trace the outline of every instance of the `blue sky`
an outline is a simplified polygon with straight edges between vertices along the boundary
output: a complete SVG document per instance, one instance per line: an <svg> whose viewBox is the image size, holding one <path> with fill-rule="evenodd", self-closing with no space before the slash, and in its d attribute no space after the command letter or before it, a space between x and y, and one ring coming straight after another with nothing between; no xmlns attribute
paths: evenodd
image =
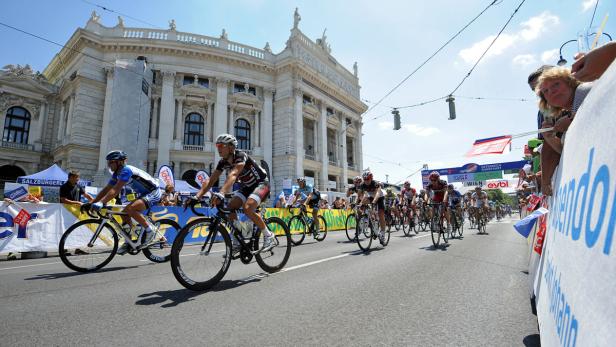
<svg viewBox="0 0 616 347"><path fill-rule="evenodd" d="M446 102L441 101L420 107L401 110L403 129L392 131L392 117L387 115L375 120L371 119L391 111L387 106L401 106L414 104L446 95L461 81L493 36L497 34L521 0L503 0L490 9L438 55L377 107L364 116L364 167L370 167L378 179L397 182L426 163L432 168L460 166L468 162L485 163L520 160L524 140L514 140L512 153L505 155L464 158L474 139L506 134L515 134L535 129L536 101L526 83L527 75L542 63L557 63L559 46L589 26L596 0L527 0L488 54L456 94L471 97L524 98L532 101L476 100L457 98L457 119L449 122ZM362 99L375 103L488 4L491 0L391 1L290 1L274 0L200 1L135 1L93 0L92 2L167 29L169 19L176 19L177 30L218 37L225 27L230 40L261 48L269 42L275 54L283 49L293 22L293 8L298 7L302 18L299 27L309 37L316 39L326 29L333 56L350 70L354 62L358 62ZM94 8L100 14L104 25L115 26L117 14L106 12L82 0L40 1L23 0L3 3L0 21L62 43L66 42L78 26L83 28ZM0 65L29 63L35 70L42 70L60 48L0 26L0 40L3 48ZM593 26L598 26L608 12L612 14L605 28L606 32L616 36L616 1L599 0ZM578 46L569 43L563 50L563 55L571 62ZM124 18L126 27L144 27L148 25ZM414 185L419 186L419 174L410 179Z"/></svg>

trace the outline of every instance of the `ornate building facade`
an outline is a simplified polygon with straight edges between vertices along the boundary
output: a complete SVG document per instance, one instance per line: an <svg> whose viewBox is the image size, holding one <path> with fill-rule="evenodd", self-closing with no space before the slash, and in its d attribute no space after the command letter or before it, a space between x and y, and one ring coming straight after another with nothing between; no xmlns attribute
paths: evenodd
<svg viewBox="0 0 616 347"><path fill-rule="evenodd" d="M219 159L213 142L219 133L234 133L239 141L239 147L258 159L264 159L270 166L273 188L280 191L284 180L304 176L314 177L316 186L323 190L341 191L362 168L361 114L368 108L360 99L360 89L356 64L350 72L333 57L325 34L314 43L299 30L299 15L296 10L294 25L284 51L274 55L268 44L259 49L230 41L225 29L218 38L176 31L176 22L171 21L168 30L127 28L120 17L115 27L103 26L94 12L84 28L78 29L40 75L25 68L9 66L0 74L0 122L4 127L0 156L0 170L5 179L15 172L30 174L55 162L62 167L79 169L85 178L103 185L106 165L104 157L108 149L117 146L110 133L115 131L111 122L116 101L126 96L117 73L123 63L140 60L146 61L151 77L142 81L141 90L146 98L144 106L138 109L147 111L147 155L141 163L129 162L154 174L160 165L171 165L177 178L192 180L197 170L211 171Z"/></svg>

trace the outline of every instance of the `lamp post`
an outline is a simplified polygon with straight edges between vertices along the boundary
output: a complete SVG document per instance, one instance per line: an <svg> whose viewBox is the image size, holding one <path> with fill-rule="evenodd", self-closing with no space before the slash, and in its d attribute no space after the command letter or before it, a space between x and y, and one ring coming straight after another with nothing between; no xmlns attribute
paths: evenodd
<svg viewBox="0 0 616 347"><path fill-rule="evenodd" d="M567 60L563 58L562 51L563 50L564 46L572 42L578 42L578 39L571 39L573 40L569 40L562 44L559 50L559 59L557 63L558 66L563 66L567 64ZM607 33L603 32L602 35L606 35L609 39L609 41L612 41L612 36ZM591 33L587 35L589 36L598 34L596 33Z"/></svg>

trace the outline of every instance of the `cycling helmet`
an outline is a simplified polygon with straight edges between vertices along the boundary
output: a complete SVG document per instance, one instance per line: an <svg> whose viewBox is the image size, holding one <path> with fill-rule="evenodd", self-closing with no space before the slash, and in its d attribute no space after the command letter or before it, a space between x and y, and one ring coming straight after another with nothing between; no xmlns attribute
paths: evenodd
<svg viewBox="0 0 616 347"><path fill-rule="evenodd" d="M373 174L369 171L365 171L362 176L364 180L369 180L367 179L371 180L373 178Z"/></svg>
<svg viewBox="0 0 616 347"><path fill-rule="evenodd" d="M438 180L440 177L439 173L436 171L434 171L430 173L429 178L431 180Z"/></svg>
<svg viewBox="0 0 616 347"><path fill-rule="evenodd" d="M127 158L127 154L124 152L120 150L112 150L106 155L106 159L107 161L114 160L123 160Z"/></svg>
<svg viewBox="0 0 616 347"><path fill-rule="evenodd" d="M425 194L425 190L423 189L421 189L420 192L421 195Z"/></svg>
<svg viewBox="0 0 616 347"><path fill-rule="evenodd" d="M452 189L450 190L454 189L454 185L453 184L449 184L448 187L448 189Z"/></svg>
<svg viewBox="0 0 616 347"><path fill-rule="evenodd" d="M355 178L354 176L353 182L356 186L357 185L361 184L362 180L362 177L358 176L356 176Z"/></svg>
<svg viewBox="0 0 616 347"><path fill-rule="evenodd" d="M216 140L216 144L222 144L231 145L235 147L237 147L238 143L236 138L232 135L228 134L222 134L218 136Z"/></svg>
<svg viewBox="0 0 616 347"><path fill-rule="evenodd" d="M297 180L297 182L301 182L306 183L306 181L305 177L298 177Z"/></svg>
<svg viewBox="0 0 616 347"><path fill-rule="evenodd" d="M393 191L391 187L387 187L389 188L386 188L386 192L387 194L391 194Z"/></svg>
<svg viewBox="0 0 616 347"><path fill-rule="evenodd" d="M473 189L477 190L481 190L481 187L479 186L477 186Z"/></svg>
<svg viewBox="0 0 616 347"><path fill-rule="evenodd" d="M404 183L404 187L410 187L410 182L409 181L405 181Z"/></svg>

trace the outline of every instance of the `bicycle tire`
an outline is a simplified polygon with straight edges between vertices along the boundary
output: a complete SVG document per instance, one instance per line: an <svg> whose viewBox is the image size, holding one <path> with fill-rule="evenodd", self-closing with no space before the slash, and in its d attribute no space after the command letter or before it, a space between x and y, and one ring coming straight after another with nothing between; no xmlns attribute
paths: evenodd
<svg viewBox="0 0 616 347"><path fill-rule="evenodd" d="M383 247L387 246L390 240L390 232L391 231L387 230L385 231L384 232L384 242L382 244Z"/></svg>
<svg viewBox="0 0 616 347"><path fill-rule="evenodd" d="M411 224L408 215L405 214L403 217L404 218L403 225L406 225L406 228L403 227L403 231L405 236L411 236Z"/></svg>
<svg viewBox="0 0 616 347"><path fill-rule="evenodd" d="M316 217L319 218L319 229L314 238L319 242L323 241L326 238L328 230L327 222L323 216L320 215ZM309 229L313 230L314 226L314 220L311 224L311 228Z"/></svg>
<svg viewBox="0 0 616 347"><path fill-rule="evenodd" d="M434 247L434 248L438 248L440 243L441 231L439 228L438 221L437 223L438 219L437 217L433 217L431 220L430 226L431 236Z"/></svg>
<svg viewBox="0 0 616 347"><path fill-rule="evenodd" d="M76 223L70 226L63 234L59 243L59 255L62 262L69 268L78 272L92 272L100 269L108 264L116 254L118 246L118 236L116 232L110 224L104 224L95 242L92 246L88 246L94 231L98 230L98 226L102 223L103 219L87 219ZM73 255L69 252L73 249Z"/></svg>
<svg viewBox="0 0 616 347"><path fill-rule="evenodd" d="M395 215L393 218L394 223L394 227L396 231L399 231L401 227L400 219L399 215Z"/></svg>
<svg viewBox="0 0 616 347"><path fill-rule="evenodd" d="M277 217L271 217L264 220L270 230L275 230L276 246L269 251L256 253L255 258L259 266L265 271L269 273L274 273L279 271L284 268L290 256L292 246L291 237L288 226L284 222L283 220ZM261 238L261 230L257 230L256 234L256 238L258 241L256 249L261 249L264 239ZM277 227L273 226L274 223Z"/></svg>
<svg viewBox="0 0 616 347"><path fill-rule="evenodd" d="M356 235L355 239L360 249L364 252L369 252L372 241L372 237L373 235L369 220L367 216L362 216L360 220L358 221L356 229Z"/></svg>
<svg viewBox="0 0 616 347"><path fill-rule="evenodd" d="M356 232L357 221L355 213L352 213L347 216L345 223L345 230L347 238L350 242L355 240Z"/></svg>
<svg viewBox="0 0 616 347"><path fill-rule="evenodd" d="M145 257L151 261L157 263L163 263L169 261L171 257L172 235L177 235L181 227L176 221L169 219L162 219L154 221L154 223L158 228L159 231L157 236L164 236L165 240L156 242L141 250ZM144 242L146 238L146 233L142 233L142 242Z"/></svg>
<svg viewBox="0 0 616 347"><path fill-rule="evenodd" d="M412 228L416 236L419 232L419 221L417 216L415 212L413 215L412 221L413 226Z"/></svg>
<svg viewBox="0 0 616 347"><path fill-rule="evenodd" d="M214 220L209 217L195 219L183 227L178 234L173 243L171 251L171 266L174 277L181 285L190 290L197 291L205 291L219 283L228 270L231 260L231 240L227 231L220 224L212 233L210 227ZM212 269L210 274L201 275L210 264ZM208 250L207 254L202 253L204 249ZM217 240L219 235L222 239Z"/></svg>
<svg viewBox="0 0 616 347"><path fill-rule="evenodd" d="M289 231L291 235L291 241L294 246L299 246L305 240L307 226L303 218L300 217L300 215L295 215L289 220L288 227Z"/></svg>
<svg viewBox="0 0 616 347"><path fill-rule="evenodd" d="M459 226L458 230L459 238L462 238L464 229L464 221L463 219Z"/></svg>

